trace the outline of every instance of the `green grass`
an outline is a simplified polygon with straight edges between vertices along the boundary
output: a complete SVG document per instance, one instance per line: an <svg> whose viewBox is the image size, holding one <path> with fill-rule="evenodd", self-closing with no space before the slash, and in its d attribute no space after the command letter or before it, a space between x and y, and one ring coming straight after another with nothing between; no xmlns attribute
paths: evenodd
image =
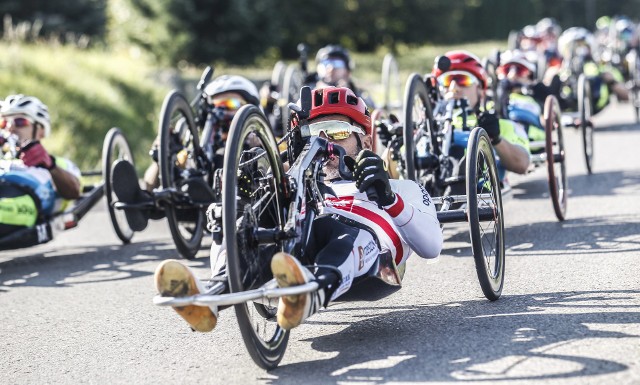
<svg viewBox="0 0 640 385"><path fill-rule="evenodd" d="M49 106L52 123L52 136L43 142L52 153L70 158L84 170L91 170L100 168L102 143L106 132L112 127L116 126L122 129L133 148L139 172L151 162L147 152L157 132L158 117L163 98L170 89L180 85L191 98L195 84L203 69L187 66L176 69L160 69L143 55L132 55L133 51L82 50L74 47L37 44L21 44L0 42L0 69L0 97L15 93L22 93L36 96ZM407 77L413 72L424 74L430 71L435 57L451 49L467 49L482 57L489 54L495 48L504 48L506 42L485 42L474 44L447 46L400 47L395 55L398 63L401 93ZM358 85L368 90L376 103L382 103L381 71L383 58L387 52L380 50L374 53L353 53L356 66L353 75ZM259 83L270 78L273 63L266 63L261 67L216 67L215 76L226 74L236 74L245 76Z"/></svg>

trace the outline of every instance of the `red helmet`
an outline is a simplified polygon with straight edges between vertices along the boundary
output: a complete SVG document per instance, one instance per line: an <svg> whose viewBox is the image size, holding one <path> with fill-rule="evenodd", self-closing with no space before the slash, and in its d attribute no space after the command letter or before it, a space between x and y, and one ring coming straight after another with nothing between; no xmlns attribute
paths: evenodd
<svg viewBox="0 0 640 385"><path fill-rule="evenodd" d="M321 116L336 114L346 116L363 127L367 135L371 135L371 121L370 114L365 103L362 98L356 96L354 92L350 89L345 87L327 87L313 90L312 95L312 107L310 112L309 119L313 119Z"/></svg>
<svg viewBox="0 0 640 385"><path fill-rule="evenodd" d="M445 55L451 62L448 71L459 70L468 72L475 76L481 83L485 90L487 86L487 74L478 57L468 51L462 50L448 51ZM438 68L436 63L431 74L436 78L444 72Z"/></svg>

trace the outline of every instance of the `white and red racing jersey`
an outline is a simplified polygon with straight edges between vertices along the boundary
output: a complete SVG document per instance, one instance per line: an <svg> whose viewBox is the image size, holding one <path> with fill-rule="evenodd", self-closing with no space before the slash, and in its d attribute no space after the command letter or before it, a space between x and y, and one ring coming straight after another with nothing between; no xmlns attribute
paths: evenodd
<svg viewBox="0 0 640 385"><path fill-rule="evenodd" d="M376 202L370 201L365 193L359 192L353 181L339 181L326 184L337 195L325 194L325 202L326 206L322 209L322 213L338 214L364 225L373 230L381 245L381 252L390 251L397 265L404 263L412 251L422 258L434 258L438 256L442 248L443 238L435 207L431 200L429 193L421 185L409 180L390 180L392 190L396 195L396 201L391 205L381 210Z"/></svg>

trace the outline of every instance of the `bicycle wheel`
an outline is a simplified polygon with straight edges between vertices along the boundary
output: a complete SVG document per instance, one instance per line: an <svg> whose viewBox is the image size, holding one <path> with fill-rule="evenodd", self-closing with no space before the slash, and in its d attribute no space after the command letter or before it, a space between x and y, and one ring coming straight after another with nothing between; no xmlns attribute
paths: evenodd
<svg viewBox="0 0 640 385"><path fill-rule="evenodd" d="M415 145L421 136L425 135L429 135L432 148L432 153L439 155L436 135L432 133L433 123L433 117L427 89L422 77L416 73L412 73L406 83L403 108L404 123L403 127L404 155L403 178L418 181L415 164Z"/></svg>
<svg viewBox="0 0 640 385"><path fill-rule="evenodd" d="M379 140L377 131L376 126L376 122L384 121L388 121L389 117L387 112L382 109L374 109L371 115L371 120L373 127L371 137L372 135L372 151L379 155L384 151L385 147Z"/></svg>
<svg viewBox="0 0 640 385"><path fill-rule="evenodd" d="M389 53L385 55L383 60L382 73L382 81L384 98L384 102L382 107L386 112L390 112L401 107L401 87L398 66L397 62L393 54Z"/></svg>
<svg viewBox="0 0 640 385"><path fill-rule="evenodd" d="M176 189L174 199L165 206L166 215L173 240L180 255L187 259L193 259L200 247L206 222L204 209L189 204L189 198L180 192L183 184L191 177L199 175L203 177L203 166L200 162L202 150L199 144L198 132L194 122L192 110L184 96L174 89L165 98L161 111L159 129L160 143L158 156L162 189Z"/></svg>
<svg viewBox="0 0 640 385"><path fill-rule="evenodd" d="M282 61L277 61L272 71L271 80L271 84L277 92L280 92L282 88L284 77L286 70L287 64Z"/></svg>
<svg viewBox="0 0 640 385"><path fill-rule="evenodd" d="M594 144L593 142L594 130L591 122L592 108L592 96L590 82L584 74L581 74L578 80L578 87L577 91L578 101L578 106L580 121L580 127L582 135L582 141L585 161L588 173L592 175L594 150L593 148Z"/></svg>
<svg viewBox="0 0 640 385"><path fill-rule="evenodd" d="M129 243L133 236L134 232L129 226L127 219L123 210L116 210L113 205L117 198L113 190L112 171L112 167L116 160L124 160L129 162L135 166L133 155L126 139L119 128L113 127L108 132L103 143L102 156L102 173L104 180L104 185L108 212L115 232L118 238L125 244Z"/></svg>
<svg viewBox="0 0 640 385"><path fill-rule="evenodd" d="M546 98L544 106L545 135L548 176L550 195L557 218L561 221L565 219L567 206L568 191L567 176L565 164L566 157L565 152L560 111L558 102L555 96L551 95Z"/></svg>
<svg viewBox="0 0 640 385"><path fill-rule="evenodd" d="M272 279L269 263L274 252L283 249L282 243L274 240L267 244L263 236L259 238L258 233L278 232L284 228L285 219L284 214L285 206L283 189L287 183L274 137L263 113L256 106L248 105L242 107L237 113L232 123L225 151L222 200L223 204L223 227L227 256L228 276L231 292L240 292L257 288ZM261 302L244 303L234 306L243 340L254 362L262 368L269 369L276 367L282 358L286 349L289 333L279 327L275 319L277 307L277 299L267 303Z"/></svg>
<svg viewBox="0 0 640 385"><path fill-rule="evenodd" d="M473 254L477 273L481 288L486 298L493 301L500 297L504 282L505 262L504 229L503 212L500 185L494 154L489 138L484 130L478 127L471 132L467 148L466 175L468 216Z"/></svg>
<svg viewBox="0 0 640 385"><path fill-rule="evenodd" d="M303 75L297 65L292 64L287 67L284 77L282 87L281 98L279 102L279 105L281 109L281 116L283 132L286 132L289 118L289 111L288 104L292 102L296 102L298 98L300 90L303 85Z"/></svg>
<svg viewBox="0 0 640 385"><path fill-rule="evenodd" d="M629 63L631 83L631 88L630 97L633 108L634 107L636 123L640 123L640 61L638 55L638 49L633 49L629 58Z"/></svg>

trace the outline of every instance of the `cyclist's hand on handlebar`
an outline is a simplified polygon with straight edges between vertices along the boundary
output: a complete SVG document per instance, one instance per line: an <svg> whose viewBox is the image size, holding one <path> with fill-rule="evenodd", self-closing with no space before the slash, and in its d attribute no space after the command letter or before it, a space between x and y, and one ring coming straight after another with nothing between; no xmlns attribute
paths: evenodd
<svg viewBox="0 0 640 385"><path fill-rule="evenodd" d="M381 206L390 206L395 200L395 195L391 189L389 177L382 159L376 154L369 150L362 150L358 155L356 159L356 164L354 170L354 178L356 185L360 192L366 192L370 187L374 187L377 197L377 203Z"/></svg>
<svg viewBox="0 0 640 385"><path fill-rule="evenodd" d="M20 149L20 157L25 165L31 167L40 167L45 168L49 170L55 168L55 160L38 141L31 141L25 146Z"/></svg>
<svg viewBox="0 0 640 385"><path fill-rule="evenodd" d="M478 120L478 125L484 129L487 133L491 139L492 145L497 145L502 139L500 135L500 131L499 120L496 114L485 111L479 115Z"/></svg>

